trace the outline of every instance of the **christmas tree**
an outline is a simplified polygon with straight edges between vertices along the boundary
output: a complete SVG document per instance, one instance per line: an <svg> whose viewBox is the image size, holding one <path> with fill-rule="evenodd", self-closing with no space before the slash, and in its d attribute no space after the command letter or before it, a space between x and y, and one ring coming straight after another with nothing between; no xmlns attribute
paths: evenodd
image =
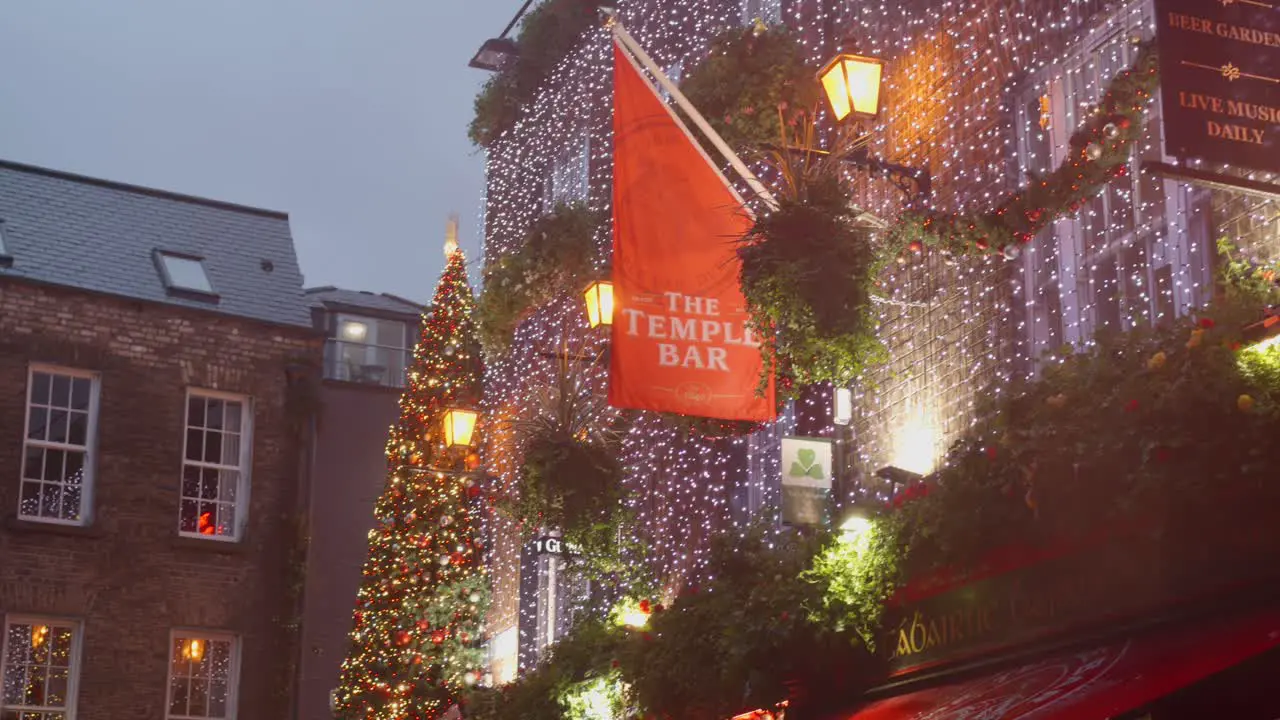
<svg viewBox="0 0 1280 720"><path fill-rule="evenodd" d="M466 472L478 463L468 447L448 447L442 423L448 409L475 408L481 395L482 363L472 315L473 295L466 273L464 256L456 244L456 221L451 221L446 253L448 260L430 307L423 316L422 328L401 398L399 422L392 428L387 446L388 482L375 507L376 525L369 535L369 553L355 607L351 651L342 666L340 685L335 694L336 716L345 720L430 720L444 715L457 702L463 690L483 673L484 654L480 646L481 627L488 600L488 582L477 538L479 488Z"/></svg>

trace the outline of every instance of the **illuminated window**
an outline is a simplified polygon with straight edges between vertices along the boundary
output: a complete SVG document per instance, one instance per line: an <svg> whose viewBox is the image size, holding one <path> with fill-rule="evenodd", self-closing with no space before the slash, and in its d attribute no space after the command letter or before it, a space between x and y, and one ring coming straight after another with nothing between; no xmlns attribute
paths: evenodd
<svg viewBox="0 0 1280 720"><path fill-rule="evenodd" d="M78 624L52 619L11 617L6 619L2 653L0 657L0 681L3 685L0 697L0 718L18 720L70 720L74 715L78 671L79 629Z"/></svg>
<svg viewBox="0 0 1280 720"><path fill-rule="evenodd" d="M205 270L203 257L165 251L156 251L156 259L165 287L171 291L183 291L211 295L216 294Z"/></svg>
<svg viewBox="0 0 1280 720"><path fill-rule="evenodd" d="M236 696L238 673L238 640L230 635L212 634L202 631L173 631L170 643L170 663L166 720L226 719L235 717Z"/></svg>
<svg viewBox="0 0 1280 720"><path fill-rule="evenodd" d="M89 518L97 414L98 380L93 374L80 371L34 365L28 375L27 408L18 515L23 519L66 524L84 524Z"/></svg>
<svg viewBox="0 0 1280 720"><path fill-rule="evenodd" d="M339 380L392 387L403 387L408 356L406 322L397 320L343 314L335 316L334 335L327 350L326 377Z"/></svg>
<svg viewBox="0 0 1280 720"><path fill-rule="evenodd" d="M189 391L187 401L184 456L180 502L180 535L225 540L237 540L244 525L248 508L249 466L252 445L248 398L241 396L194 389Z"/></svg>

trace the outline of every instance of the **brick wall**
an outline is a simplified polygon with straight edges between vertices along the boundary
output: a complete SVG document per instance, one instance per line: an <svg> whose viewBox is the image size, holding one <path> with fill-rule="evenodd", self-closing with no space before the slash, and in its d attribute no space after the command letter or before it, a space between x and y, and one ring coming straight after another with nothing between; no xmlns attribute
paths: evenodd
<svg viewBox="0 0 1280 720"><path fill-rule="evenodd" d="M53 615L79 620L83 627L77 719L164 718L171 628L195 628L232 633L240 637L239 720L275 720L288 716L295 647L290 623L295 620L289 555L296 549L300 451L290 409L286 367L299 358L319 363L320 343L308 329L266 326L246 320L58 288L0 281L0 563L0 613ZM51 363L100 374L95 489L90 527L65 528L16 520L28 367L30 362ZM188 386L244 394L253 398L253 446L249 516L241 542L231 543L177 537L179 482L182 464L185 394Z"/></svg>

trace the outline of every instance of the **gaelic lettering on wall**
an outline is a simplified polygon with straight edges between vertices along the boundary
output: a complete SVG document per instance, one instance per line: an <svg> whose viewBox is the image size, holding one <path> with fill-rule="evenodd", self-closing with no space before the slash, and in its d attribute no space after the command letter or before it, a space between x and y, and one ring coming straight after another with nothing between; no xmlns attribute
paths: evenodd
<svg viewBox="0 0 1280 720"><path fill-rule="evenodd" d="M1161 57L1162 95L1166 151L1169 155L1280 173L1280 0L1157 0L1157 31Z"/></svg>

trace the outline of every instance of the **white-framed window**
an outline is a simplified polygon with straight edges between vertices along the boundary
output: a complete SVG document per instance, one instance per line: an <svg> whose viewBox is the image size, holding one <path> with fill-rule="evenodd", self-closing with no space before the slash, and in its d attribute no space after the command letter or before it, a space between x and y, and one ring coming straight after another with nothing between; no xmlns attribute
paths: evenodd
<svg viewBox="0 0 1280 720"><path fill-rule="evenodd" d="M235 717L239 668L239 641L234 635L198 630L175 630L171 631L166 720L229 720Z"/></svg>
<svg viewBox="0 0 1280 720"><path fill-rule="evenodd" d="M28 374L26 416L18 516L23 519L54 523L81 525L90 520L98 402L99 379L95 373L51 366L33 365Z"/></svg>
<svg viewBox="0 0 1280 720"><path fill-rule="evenodd" d="M0 218L0 257L9 257L10 252L6 244L4 220Z"/></svg>
<svg viewBox="0 0 1280 720"><path fill-rule="evenodd" d="M326 376L338 380L393 387L403 387L409 352L406 322L396 320L338 313L335 317L334 333L328 353Z"/></svg>
<svg viewBox="0 0 1280 720"><path fill-rule="evenodd" d="M1207 262L1206 243L1188 224L1189 194L1176 183L1141 171L1142 162L1164 160L1159 101L1149 104L1144 134L1134 145L1128 175L1112 179L1103 190L1072 215L1044 229L1026 249L1022 259L1023 278L1017 287L1026 308L1025 333L1032 360L1065 344L1084 345L1099 331L1124 331L1140 325L1161 323L1203 301L1197 284ZM1136 60L1139 48L1134 39L1149 36L1153 10L1150 2L1141 0L1127 4L1086 34L1054 62L1037 71L1017 89L1013 110L1021 181L1025 184L1056 169L1073 151L1068 140L1091 115L1108 83Z"/></svg>
<svg viewBox="0 0 1280 720"><path fill-rule="evenodd" d="M4 720L74 720L79 663L80 625L72 621L36 617L10 616L5 619L3 640L0 644L0 717Z"/></svg>
<svg viewBox="0 0 1280 720"><path fill-rule="evenodd" d="M742 0L742 21L744 25L752 24L758 19L768 25L780 24L782 20L782 6L783 0Z"/></svg>
<svg viewBox="0 0 1280 720"><path fill-rule="evenodd" d="M179 531L181 535L232 541L238 540L246 521L252 444L250 400L244 396L191 388L188 392L185 416L185 436L180 501Z"/></svg>

